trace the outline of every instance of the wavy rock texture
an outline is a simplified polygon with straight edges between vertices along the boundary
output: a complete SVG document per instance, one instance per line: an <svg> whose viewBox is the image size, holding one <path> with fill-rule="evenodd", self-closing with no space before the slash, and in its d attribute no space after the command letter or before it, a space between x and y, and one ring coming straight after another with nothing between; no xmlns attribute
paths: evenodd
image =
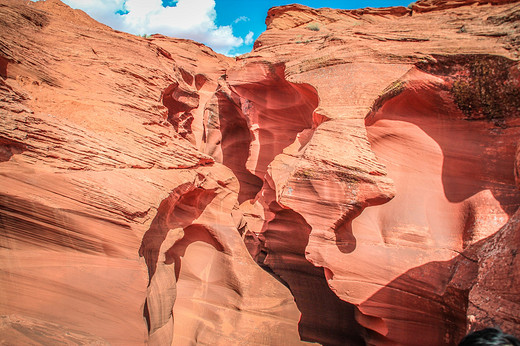
<svg viewBox="0 0 520 346"><path fill-rule="evenodd" d="M367 131L374 150L387 169L396 186L396 197L390 202L379 207L367 209L354 223L359 233L366 234L377 230L389 256L394 257L395 246L407 248L406 253L399 254L400 261L414 265L403 275L399 276L358 306L363 314L380 317L391 336L392 326L406 320L416 323L415 328L432 340L450 328L454 328L453 335L465 333L468 284L466 271L474 271L473 263L463 263L468 260L475 262L474 248L478 242L492 235L505 224L518 207L518 192L514 179L513 171L518 134L518 110L498 112L500 105L492 105L493 114L486 113L485 93L495 93L488 99L498 101L503 97L508 98L508 83L516 84L511 90L513 100L501 104L508 108L518 100L518 82L507 78L517 73L519 64L498 57L458 56L438 57L435 63L420 64L401 79L388 94L382 96L382 106L367 118ZM408 311L402 317L397 312L381 314L378 302L404 305L418 313ZM459 93L471 93L474 87L478 89L478 101L483 105L472 105L471 110L461 107L471 103L470 98L459 99ZM486 75L473 75L482 68L492 74L493 89L485 90ZM426 298L431 300L432 310L426 314L418 309ZM409 296L404 302L397 299L397 290L405 289ZM438 330L432 327L435 320L445 320L450 326L438 326ZM505 80L500 81L497 75L503 67ZM445 342L457 342L446 338Z"/></svg>
<svg viewBox="0 0 520 346"><path fill-rule="evenodd" d="M200 145L204 105L218 87L217 81L233 61L197 43L158 36L146 39L114 31L57 1L31 3L14 0L0 2L2 76L1 80L0 173L2 177L0 200L1 247L0 306L2 341L11 344L35 343L54 344L60 343L137 345L144 344L254 344L299 343L297 328L299 314L289 290L256 265L249 255L230 214L238 196L238 183L231 171L195 148Z"/></svg>
<svg viewBox="0 0 520 346"><path fill-rule="evenodd" d="M341 11L326 9L316 10L296 5L271 9L266 20L269 29L255 42L255 51L237 59L244 73L253 64L285 64L285 77L289 82L312 86L320 99L312 117L323 119L298 134L295 141L269 162L262 189L248 205L243 202L245 239L254 258L282 278L291 289L302 315L299 328L302 339L329 344L421 344L456 344L469 329L485 325L499 325L513 334L520 331L517 319L506 312L514 310L518 301L509 282L498 297L495 292L507 276L515 277L514 267L498 273L484 274L483 261L491 262L490 248L498 250L497 235L515 226L508 220L516 211L520 202L514 172L518 132L519 89L517 23L518 4L491 5L483 2L471 7L465 2L442 3L418 2L409 9L400 8ZM320 283L325 280L336 296L348 303L343 309L326 295ZM317 298L323 297L317 305L327 306L324 310L308 309ZM504 250L502 262L512 261L510 252ZM488 278L486 289L480 289L483 275ZM495 314L496 306L507 306L502 314ZM253 204L264 206L263 210L250 211ZM311 270L308 261L324 271ZM261 229L257 224L258 218L266 221ZM251 144L256 139L251 124ZM250 159L255 157L250 143ZM333 324L326 320L335 315Z"/></svg>
<svg viewBox="0 0 520 346"><path fill-rule="evenodd" d="M33 3L17 0L0 0L0 176L0 247L0 326L2 343L152 344L157 345L232 344L289 345L312 341L325 345L379 345L456 344L467 331L495 324L510 333L520 334L518 249L520 76L519 4L511 1L418 1L408 8L337 10L290 5L271 9L266 19L267 31L259 37L252 52L233 59L215 53L199 43L154 35L146 39L114 31L56 0Z"/></svg>

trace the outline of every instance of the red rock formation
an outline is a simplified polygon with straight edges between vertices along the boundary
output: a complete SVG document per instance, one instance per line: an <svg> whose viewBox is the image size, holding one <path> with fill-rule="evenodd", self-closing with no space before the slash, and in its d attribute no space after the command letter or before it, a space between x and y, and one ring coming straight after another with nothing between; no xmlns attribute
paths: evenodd
<svg viewBox="0 0 520 346"><path fill-rule="evenodd" d="M497 324L509 333L520 334L518 288L518 131L520 90L518 4L510 1L419 1L407 9L402 7L343 11L292 5L270 9L266 22L269 29L258 38L253 52L231 60L198 43L155 35L146 39L116 32L55 0L32 3L19 0L0 0L0 174L3 178L0 193L0 316L1 339L9 343L53 342L133 344L298 344L303 340L329 345L454 344L470 329Z"/></svg>
<svg viewBox="0 0 520 346"><path fill-rule="evenodd" d="M382 244L398 248L384 250L388 256L396 256L413 269L395 279L358 306L363 314L380 317L385 332L378 332L401 343L414 343L413 339L402 339L392 333L403 320L415 323L414 329L437 343L456 343L466 332L466 312L468 283L453 283L453 273L460 264L454 260L459 253L471 257L464 252L473 244L495 233L518 207L518 191L514 182L513 169L516 141L519 134L516 124L519 111L505 111L516 102L519 88L507 89L509 70L517 70L518 66L510 61L484 56L437 57L436 63L419 64L419 69L411 71L383 96L383 105L367 118L368 132L372 147L378 157L385 165L396 186L396 196L391 202L376 208L369 208L354 222L358 232L364 234L376 231L382 235ZM428 316L416 307L425 304L408 298L402 302L391 289L409 292L410 297L428 298L441 303ZM487 77L492 77L495 94L489 96L490 103L503 101L503 111L497 103L491 107L493 113L487 112L485 82ZM405 315L399 315L396 309L384 314L377 310L383 305L411 306ZM476 66L489 69L489 75L479 75L465 85L465 75L472 75ZM481 110L474 104L470 111L471 100L467 97L474 86L481 94L475 99L482 103ZM501 68L505 69L505 81L497 78ZM452 326L442 326L434 321L445 321ZM435 292L429 292L423 286L435 287ZM449 338L445 339L444 331L451 329ZM407 253L401 253L399 246L408 248ZM378 219L387 221L375 228Z"/></svg>
<svg viewBox="0 0 520 346"><path fill-rule="evenodd" d="M518 274L520 267L518 256L518 248L520 232L518 230L518 212L512 216L507 224L498 232L484 242L478 253L478 262L479 266L477 278L469 293L468 309L467 313L469 327L474 330L483 328L490 325L497 325L518 335L519 326L519 319L517 314L518 308L519 283Z"/></svg>
<svg viewBox="0 0 520 346"><path fill-rule="evenodd" d="M268 63L253 63L234 70L230 70L226 79L226 87L221 88L215 95L211 105L208 109L206 151L226 166L231 168L241 183L239 202L254 198L261 187L269 164L283 149L291 144L299 133L316 125L317 119L313 118L313 110L318 106L318 99L315 90L307 85L290 83L284 79L284 65L272 65Z"/></svg>
<svg viewBox="0 0 520 346"><path fill-rule="evenodd" d="M10 344L37 343L105 343L127 345L201 342L206 344L269 343L298 343L297 325L299 314L288 289L258 267L250 257L235 227L231 212L238 195L238 184L231 171L195 148L201 144L204 105L219 85L217 81L233 61L193 42L157 36L146 39L114 31L55 0L35 3L16 0L5 0L0 3L1 42L0 161L1 182L0 199L0 263L0 290L1 340ZM191 124L182 117L193 118Z"/></svg>
<svg viewBox="0 0 520 346"><path fill-rule="evenodd" d="M518 57L518 40L510 26L517 10L515 5L467 7L454 3L435 7L435 11L420 13L404 9L337 11L328 9L316 10L294 5L272 9L267 18L268 29L255 44L255 51L241 58L246 65L267 60L285 64L288 81L311 84L317 91L320 102L315 112L330 119L312 130L300 133L296 140L270 163L259 201L265 205L263 216L268 223L253 236L245 237L255 258L286 280L304 317L304 307L311 295L291 277L296 272L311 278L302 255L316 266L323 267L329 285L338 297L356 306L355 318L363 328L364 341L370 344L417 344L426 341L432 344L454 344L462 337L476 317L467 312L469 292L474 292L480 247L506 223L518 207L519 196L514 184L513 166L516 147L519 87L517 62L489 54ZM338 344L350 337L345 334L332 340L308 331L301 322L300 334L308 340ZM505 322L509 316L504 319L496 318L492 321L517 334L519 325ZM361 119L369 113L367 138ZM514 309L515 299L507 295L510 307ZM299 240L300 245L286 246ZM430 33L424 28L436 28ZM499 42L489 37L501 37ZM458 8L446 12L444 8Z"/></svg>

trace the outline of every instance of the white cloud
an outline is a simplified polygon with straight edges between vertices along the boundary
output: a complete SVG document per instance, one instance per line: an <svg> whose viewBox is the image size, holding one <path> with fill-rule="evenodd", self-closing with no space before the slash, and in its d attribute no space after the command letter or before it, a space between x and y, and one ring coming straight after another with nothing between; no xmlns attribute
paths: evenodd
<svg viewBox="0 0 520 346"><path fill-rule="evenodd" d="M206 44L219 53L228 54L231 50L235 49L252 40L252 32L244 38L234 36L232 26L216 26L215 21L216 17L215 0L178 0L174 6L162 7L162 0L62 0L72 8L78 8L86 12L95 19L118 30L138 35L158 33L174 37L191 39ZM246 21L248 17L239 17L237 21Z"/></svg>
<svg viewBox="0 0 520 346"><path fill-rule="evenodd" d="M242 21L246 22L250 20L248 17L244 16L241 16L236 19L234 21L235 24L238 23Z"/></svg>
<svg viewBox="0 0 520 346"><path fill-rule="evenodd" d="M249 32L246 36L244 40L244 43L247 45L249 45L253 43L253 37L254 33L251 31L249 31Z"/></svg>

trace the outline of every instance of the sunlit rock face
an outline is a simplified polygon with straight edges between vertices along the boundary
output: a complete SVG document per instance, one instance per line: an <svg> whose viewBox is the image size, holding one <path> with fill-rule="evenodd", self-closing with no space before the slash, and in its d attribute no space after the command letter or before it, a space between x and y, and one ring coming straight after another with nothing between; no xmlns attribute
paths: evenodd
<svg viewBox="0 0 520 346"><path fill-rule="evenodd" d="M375 153L385 166L396 187L396 197L388 203L374 208L367 208L353 223L353 233L363 235L371 234L382 256L399 259L393 268L403 268L404 274L394 276L389 283L373 292L359 304L359 310L363 315L380 317L382 332L376 331L401 343L414 342L408 335L405 339L393 333L404 320L414 324L421 334L439 343L455 343L466 333L466 313L470 286L469 275L475 275L478 247L507 223L518 207L518 192L514 179L515 154L518 135L518 111L490 113L486 112L485 96L478 99L482 106L474 105L470 110L463 107L472 101L466 96L462 101L459 93L470 93L473 87L483 94L490 93L489 100L497 101L509 97L508 85L517 84L511 91L511 96L518 94L518 82L510 78L518 72L518 64L513 61L486 56L457 56L438 56L436 63L420 63L393 86L366 120L368 135ZM349 270L331 279L331 286L350 286L342 282L354 274ZM487 91L484 86L488 77L499 82ZM498 74L504 74L504 80L499 80ZM504 104L514 104L513 99Z"/></svg>
<svg viewBox="0 0 520 346"><path fill-rule="evenodd" d="M313 9L295 4L271 9L266 18L267 30L256 40L254 51L234 59L217 54L199 43L154 35L146 39L114 31L56 0L35 3L18 0L0 0L0 8L0 247L0 340L6 344L55 343L149 345L296 345L311 341L325 345L381 345L456 344L468 330L497 325L509 333L520 334L518 245L520 90L518 3L506 1L418 1L408 8L347 10Z"/></svg>
<svg viewBox="0 0 520 346"><path fill-rule="evenodd" d="M1 177L0 206L0 287L0 339L8 344L113 344L117 345L214 344L299 344L297 325L300 315L289 290L251 260L231 213L238 199L239 183L232 171L201 151L204 107L219 86L218 80L235 61L192 41L172 39L157 35L147 39L117 32L94 21L81 11L75 11L58 1L29 2L13 0L0 2L1 69L0 164Z"/></svg>
<svg viewBox="0 0 520 346"><path fill-rule="evenodd" d="M512 28L517 9L515 4L466 6L463 2L444 4L418 2L409 10L400 8L350 11L316 10L296 5L272 9L267 18L268 29L256 42L254 52L241 57L236 65L247 77L251 64L284 63L287 82L313 86L320 102L312 114L313 126L305 129L269 163L262 188L249 203L245 201L240 206L244 238L253 257L261 266L271 270L290 287L302 315L299 325L301 339L329 344L456 344L468 330L488 325L499 325L513 333L518 333L519 325L511 322L511 312L518 303L512 284L503 282L505 276L515 277L512 249L499 250L498 240L510 237L516 224L510 219L517 209L520 201L515 183L519 110L519 83L517 31ZM497 262L511 262L507 270L484 272L490 269L491 247L501 254ZM251 145L256 139L254 125L250 125L248 161L257 159ZM347 305L340 305L323 292L322 281ZM503 33L502 40L487 39L498 31ZM322 309L308 309L317 298ZM249 173L262 178L253 168L244 165ZM488 279L486 289L480 289L483 275ZM501 304L508 307L498 314L493 311ZM501 281L504 286L503 295L496 296Z"/></svg>

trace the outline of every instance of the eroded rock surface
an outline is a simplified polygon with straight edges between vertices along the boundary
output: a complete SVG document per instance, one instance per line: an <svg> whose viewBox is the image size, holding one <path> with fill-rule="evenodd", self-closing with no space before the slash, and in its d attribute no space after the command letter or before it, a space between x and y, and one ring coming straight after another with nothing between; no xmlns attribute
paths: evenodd
<svg viewBox="0 0 520 346"><path fill-rule="evenodd" d="M154 35L146 39L114 31L56 0L32 3L19 0L0 0L0 176L0 264L0 306L2 341L13 343L60 342L169 345L232 344L292 345L308 341L328 345L455 344L469 330L495 324L512 334L520 334L518 280L518 141L520 128L519 3L508 1L418 1L408 8L333 10L291 5L270 9L266 21L268 30L259 37L252 52L233 59L219 55L199 43Z"/></svg>
<svg viewBox="0 0 520 346"><path fill-rule="evenodd" d="M288 289L254 263L235 227L231 212L237 200L238 182L230 170L196 148L201 145L204 105L217 89L219 79L234 61L192 41L171 39L157 35L147 39L114 31L57 1L31 2L9 0L0 2L1 50L0 156L1 164L0 224L1 230L0 314L6 316L2 321L1 340L10 344L40 343L45 344L66 343L136 345L147 344L237 344L244 341L253 344L299 343L297 328L299 313Z"/></svg>
<svg viewBox="0 0 520 346"><path fill-rule="evenodd" d="M512 316L495 315L492 308L505 302L513 309L518 302L509 294L494 299L492 294L506 274L513 275L510 269L489 278L488 291L475 289L481 285L483 249L496 248L498 234L511 227L510 219L520 203L514 172L518 133L518 111L519 87L517 30L513 29L518 3L489 4L485 2L469 7L469 2L417 2L411 8L369 9L349 11L319 10L293 5L271 9L267 19L268 29L257 41L253 52L238 59L245 72L252 63L285 64L287 81L312 86L318 94L319 104L312 115L323 120L303 132L269 164L262 189L249 204L243 203L245 219L253 224L244 237L254 258L287 282L302 313L300 332L301 338L328 344L359 343L355 336L363 335L362 343L415 345L427 341L432 344L456 344L469 328L486 325L499 325L513 333L518 333L518 324L509 322ZM338 331L345 322L350 331L320 333L320 325L325 320L316 309L308 313L306 308L314 296L326 297L318 283L310 288L294 278L307 277L309 283L320 275L307 269L308 262L324 269L324 276L331 290L352 307L342 311L343 320L331 329ZM250 209L252 204L265 206L253 219ZM339 305L332 302L328 316L335 315ZM261 230L257 225L258 217L266 220ZM504 261L510 261L509 252L504 250ZM307 329L309 319L316 327Z"/></svg>

